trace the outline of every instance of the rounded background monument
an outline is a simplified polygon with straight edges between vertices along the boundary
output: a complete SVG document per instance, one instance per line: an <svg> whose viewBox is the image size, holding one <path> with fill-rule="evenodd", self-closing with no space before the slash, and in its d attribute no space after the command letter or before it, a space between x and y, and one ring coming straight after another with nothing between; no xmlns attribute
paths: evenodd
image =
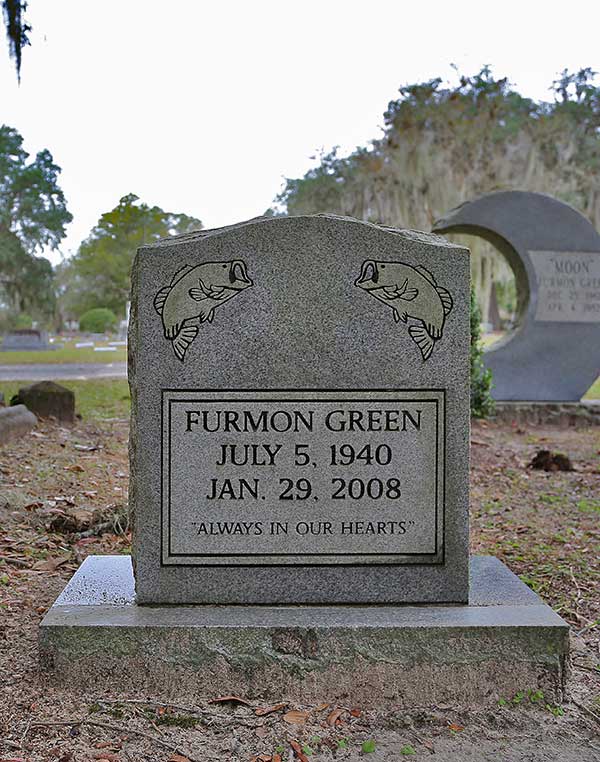
<svg viewBox="0 0 600 762"><path fill-rule="evenodd" d="M508 191L487 194L454 209L434 224L433 231L439 233L461 233L479 236L492 244L505 256L514 271L517 290L516 330L485 353L485 363L493 372L495 399L509 401L579 401L600 374L600 236L588 220L570 206L549 196L532 192Z"/></svg>

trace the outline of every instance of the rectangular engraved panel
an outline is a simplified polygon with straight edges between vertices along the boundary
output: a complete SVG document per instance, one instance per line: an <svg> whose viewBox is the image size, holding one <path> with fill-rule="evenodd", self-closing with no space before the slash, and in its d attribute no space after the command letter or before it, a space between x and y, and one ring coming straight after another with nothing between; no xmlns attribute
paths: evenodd
<svg viewBox="0 0 600 762"><path fill-rule="evenodd" d="M162 390L162 565L246 565L443 564L445 436L445 391L427 389L390 391L216 391Z"/></svg>
<svg viewBox="0 0 600 762"><path fill-rule="evenodd" d="M538 284L538 293L535 319L539 321L566 322L600 322L600 253L532 251L530 253Z"/></svg>

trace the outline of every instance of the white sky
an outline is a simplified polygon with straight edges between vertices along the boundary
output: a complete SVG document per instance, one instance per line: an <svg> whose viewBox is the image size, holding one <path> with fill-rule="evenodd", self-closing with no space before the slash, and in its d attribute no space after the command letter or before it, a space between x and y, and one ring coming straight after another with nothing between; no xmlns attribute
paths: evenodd
<svg viewBox="0 0 600 762"><path fill-rule="evenodd" d="M61 183L74 219L60 249L67 255L75 250L102 213L114 207L121 196L132 191L148 203L199 217L207 228L223 225L264 213L281 187L283 178L301 176L311 165L316 151L338 145L346 152L379 135L383 112L400 85L437 77L452 78L452 62L467 74L491 63L497 76L506 75L524 95L549 99L548 86L562 68L600 67L600 3L596 0L581 0L567 5L551 0L455 1L349 0L102 0L29 0L29 18L34 27L31 47L24 50L21 87L17 86L15 73L4 43L0 38L0 121L19 129L30 153L48 147L62 170ZM60 254L48 254L55 263Z"/></svg>

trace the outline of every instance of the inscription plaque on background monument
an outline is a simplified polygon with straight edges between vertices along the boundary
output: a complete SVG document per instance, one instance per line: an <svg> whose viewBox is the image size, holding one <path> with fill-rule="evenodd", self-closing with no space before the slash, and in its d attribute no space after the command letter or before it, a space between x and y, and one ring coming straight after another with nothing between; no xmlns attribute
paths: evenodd
<svg viewBox="0 0 600 762"><path fill-rule="evenodd" d="M537 305L534 320L541 321L564 322L600 322L600 253L535 251L529 251L538 283Z"/></svg>
<svg viewBox="0 0 600 762"><path fill-rule="evenodd" d="M131 485L137 599L141 603L258 603L466 601L468 589L469 251L430 234L387 229L345 218L320 216L255 220L228 228L186 235L140 249L133 270L133 308L130 329L130 380L132 392Z"/></svg>

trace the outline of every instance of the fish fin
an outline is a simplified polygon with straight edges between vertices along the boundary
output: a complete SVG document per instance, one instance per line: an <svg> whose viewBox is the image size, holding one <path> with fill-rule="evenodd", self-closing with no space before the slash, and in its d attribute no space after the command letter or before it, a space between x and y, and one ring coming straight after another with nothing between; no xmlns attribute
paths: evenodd
<svg viewBox="0 0 600 762"><path fill-rule="evenodd" d="M203 290L199 288L192 288L187 292L191 298L196 301L201 301L205 300L209 298L207 294Z"/></svg>
<svg viewBox="0 0 600 762"><path fill-rule="evenodd" d="M424 267L425 266L420 265L415 267L415 271L416 270L433 285L436 286L436 282L432 274Z"/></svg>
<svg viewBox="0 0 600 762"><path fill-rule="evenodd" d="M398 323L400 319L400 316L397 310L395 309L393 310L394 320L397 324Z"/></svg>
<svg viewBox="0 0 600 762"><path fill-rule="evenodd" d="M383 287L383 291L385 292L385 296L389 299L394 299L399 298L400 294L398 292L398 288L395 286L391 286L386 287Z"/></svg>
<svg viewBox="0 0 600 762"><path fill-rule="evenodd" d="M177 335L181 327L181 323L176 323L169 326L165 327L164 336L169 340L173 340Z"/></svg>
<svg viewBox="0 0 600 762"><path fill-rule="evenodd" d="M205 319L209 322L212 323L214 318L214 307L208 314L207 318Z"/></svg>
<svg viewBox="0 0 600 762"><path fill-rule="evenodd" d="M441 287L435 287L441 299L445 315L449 314L453 307L453 301L451 296L449 292L445 289Z"/></svg>
<svg viewBox="0 0 600 762"><path fill-rule="evenodd" d="M403 294L399 295L399 298L406 301L412 301L417 297L419 293L418 289L413 289L407 288Z"/></svg>
<svg viewBox="0 0 600 762"><path fill-rule="evenodd" d="M428 359L431 355L435 342L427 332L424 327L412 325L409 329L409 333L414 342L417 344L421 352L424 361Z"/></svg>
<svg viewBox="0 0 600 762"><path fill-rule="evenodd" d="M186 273L195 268L191 265L183 265L173 276L171 282L171 288L176 283L183 278Z"/></svg>
<svg viewBox="0 0 600 762"><path fill-rule="evenodd" d="M166 286L158 291L154 299L154 305L155 309L159 315L162 315L163 310L166 299L171 290L171 286Z"/></svg>
<svg viewBox="0 0 600 762"><path fill-rule="evenodd" d="M396 323L400 322L401 321L404 323L408 322L407 321L407 317L408 317L406 312L403 312L401 315L396 308L393 310L394 314L394 319Z"/></svg>
<svg viewBox="0 0 600 762"><path fill-rule="evenodd" d="M175 354L179 360L183 362L187 349L198 333L198 326L189 325L183 327L179 333L173 341L173 347Z"/></svg>

